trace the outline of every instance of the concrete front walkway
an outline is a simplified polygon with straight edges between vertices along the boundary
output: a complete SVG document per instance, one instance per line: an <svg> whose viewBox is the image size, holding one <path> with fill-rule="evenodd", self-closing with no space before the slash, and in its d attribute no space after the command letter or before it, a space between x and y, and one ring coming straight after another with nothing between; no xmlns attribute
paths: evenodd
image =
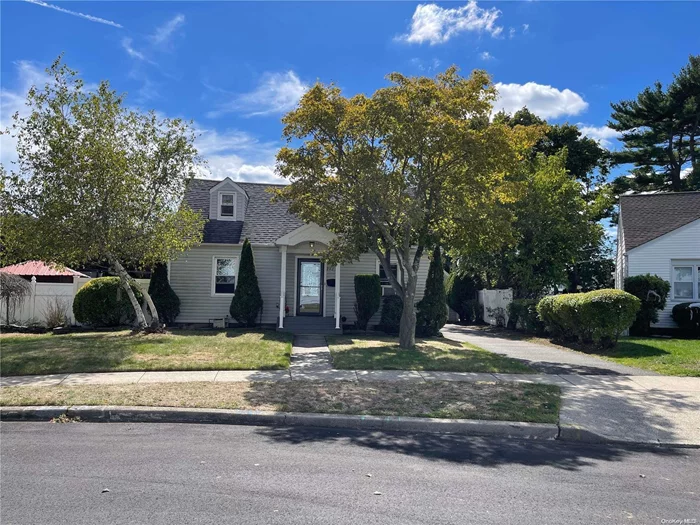
<svg viewBox="0 0 700 525"><path fill-rule="evenodd" d="M482 348L486 350L519 360L542 373L553 374L627 375L640 375L644 376L659 375L655 372L622 365L578 352L565 350L552 346L511 339L483 330L452 324L448 324L441 331L446 338L461 342L466 342Z"/></svg>

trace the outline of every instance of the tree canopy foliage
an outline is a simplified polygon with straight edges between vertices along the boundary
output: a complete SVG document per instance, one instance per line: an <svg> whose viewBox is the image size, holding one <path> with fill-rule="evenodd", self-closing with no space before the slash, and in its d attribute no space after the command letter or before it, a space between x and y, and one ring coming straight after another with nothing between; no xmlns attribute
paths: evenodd
<svg viewBox="0 0 700 525"><path fill-rule="evenodd" d="M105 80L93 91L87 91L77 73L62 63L60 56L47 71L52 80L42 87L33 86L27 94L28 116L15 115L9 132L16 137L18 161L9 174L3 170L2 215L4 256L11 259L40 259L73 266L106 259L120 279L135 311L139 325L146 327L145 317L128 283L131 279L123 265L141 266L167 261L200 242L204 218L182 203L185 187L201 161L194 144L194 134L191 125L179 119L161 119L153 112L144 113L127 108L124 96L116 93ZM157 311L146 290L142 290L154 320L158 322Z"/></svg>
<svg viewBox="0 0 700 525"><path fill-rule="evenodd" d="M468 77L461 77L453 66L435 78L409 77L396 73L389 74L390 86L380 89L371 96L344 97L337 86L317 83L302 98L298 107L283 118L286 145L277 156L278 171L292 184L279 191L279 197L289 201L291 211L334 232L337 236L323 256L332 263L352 260L368 250L377 255L393 288L404 302L400 333L400 347L411 349L415 344L417 274L423 254L439 245L450 246L455 257L500 245L510 239L510 212L504 204L516 199L517 186L508 176L515 172L538 136L537 128L489 122L496 91L488 75L482 71L475 71ZM390 271L389 257L401 268L396 276Z"/></svg>
<svg viewBox="0 0 700 525"><path fill-rule="evenodd" d="M700 55L690 55L688 63L665 88L660 81L646 88L633 99L611 104L613 111L608 126L621 133L620 141L625 145L622 150L613 154L615 165L632 164L634 168L629 176L621 176L614 181L618 193L630 190L640 191L651 190L679 191L700 189L700 139Z"/></svg>

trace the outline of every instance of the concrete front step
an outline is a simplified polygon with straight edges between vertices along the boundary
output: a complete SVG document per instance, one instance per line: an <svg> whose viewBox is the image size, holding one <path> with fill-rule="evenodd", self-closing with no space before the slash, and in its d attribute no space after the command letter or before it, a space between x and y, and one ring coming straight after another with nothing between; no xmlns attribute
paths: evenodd
<svg viewBox="0 0 700 525"><path fill-rule="evenodd" d="M292 333L296 335L314 335L312 334L325 335L342 334L342 329L335 329L335 319L331 317L311 317L295 316L284 318L284 328L278 330Z"/></svg>

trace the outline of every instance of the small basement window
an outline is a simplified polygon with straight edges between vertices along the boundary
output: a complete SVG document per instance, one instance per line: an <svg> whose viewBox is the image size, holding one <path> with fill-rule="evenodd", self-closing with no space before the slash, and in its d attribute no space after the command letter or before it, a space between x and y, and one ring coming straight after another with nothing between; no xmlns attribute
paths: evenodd
<svg viewBox="0 0 700 525"><path fill-rule="evenodd" d="M235 285L237 258L233 257L213 257L212 282L212 295L233 295L235 290Z"/></svg>
<svg viewBox="0 0 700 525"><path fill-rule="evenodd" d="M236 193L219 193L219 214L218 218L226 220L235 220L236 210Z"/></svg>

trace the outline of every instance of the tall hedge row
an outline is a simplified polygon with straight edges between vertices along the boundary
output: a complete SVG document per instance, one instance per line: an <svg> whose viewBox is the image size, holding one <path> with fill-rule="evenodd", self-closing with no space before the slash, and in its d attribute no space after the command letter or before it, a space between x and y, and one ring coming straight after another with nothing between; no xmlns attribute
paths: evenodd
<svg viewBox="0 0 700 525"><path fill-rule="evenodd" d="M620 290L604 289L585 293L568 294L544 297L537 305L537 312L549 331L555 338L573 340L585 343L593 343L599 346L612 346L617 342L619 335L633 323L642 302L633 295Z"/></svg>

